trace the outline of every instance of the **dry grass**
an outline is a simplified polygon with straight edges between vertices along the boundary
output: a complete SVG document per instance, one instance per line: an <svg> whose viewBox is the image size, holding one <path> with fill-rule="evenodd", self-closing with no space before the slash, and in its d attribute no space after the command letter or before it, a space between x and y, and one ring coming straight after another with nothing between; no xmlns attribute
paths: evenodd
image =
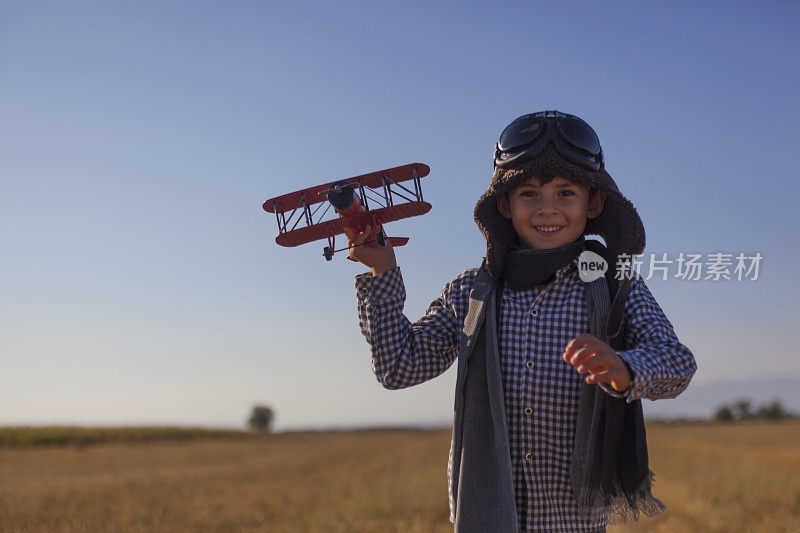
<svg viewBox="0 0 800 533"><path fill-rule="evenodd" d="M447 518L446 469L449 433L442 431L371 432L274 435L264 439L222 440L102 445L79 448L0 449L0 532L42 531L334 531L407 532L453 531ZM649 431L652 465L658 476L655 492L669 507L664 516L609 531L800 531L800 421L776 423L741 423L726 425L650 426Z"/></svg>
<svg viewBox="0 0 800 533"><path fill-rule="evenodd" d="M671 532L693 531L714 532L800 532L800 420L775 422L743 422L724 424L653 425L648 427L651 467L657 475L654 492L667 506L667 511L660 517L645 520L641 523L608 528L610 532L634 531Z"/></svg>
<svg viewBox="0 0 800 533"><path fill-rule="evenodd" d="M446 462L449 440L447 432L412 432L408 431L281 435L259 440L105 445L83 449L25 449L0 451L0 529L4 531L420 531L451 531L447 516Z"/></svg>

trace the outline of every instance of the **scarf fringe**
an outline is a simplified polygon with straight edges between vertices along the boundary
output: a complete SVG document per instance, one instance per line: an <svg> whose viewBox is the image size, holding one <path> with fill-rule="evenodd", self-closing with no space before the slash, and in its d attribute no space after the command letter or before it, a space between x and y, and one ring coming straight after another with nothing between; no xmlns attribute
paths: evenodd
<svg viewBox="0 0 800 533"><path fill-rule="evenodd" d="M637 490L630 494L625 494L619 484L615 484L610 494L605 493L599 488L592 490L586 490L581 493L579 501L579 507L588 516L591 510L599 507L607 509L609 514L607 522L611 525L639 520L641 514L651 517L661 514L665 509L665 505L651 494L651 489L654 479L654 474L650 471Z"/></svg>

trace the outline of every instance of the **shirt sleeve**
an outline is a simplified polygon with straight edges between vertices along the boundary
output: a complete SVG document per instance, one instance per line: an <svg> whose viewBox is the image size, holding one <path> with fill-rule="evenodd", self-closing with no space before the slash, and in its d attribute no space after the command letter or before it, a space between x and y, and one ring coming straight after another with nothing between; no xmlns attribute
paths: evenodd
<svg viewBox="0 0 800 533"><path fill-rule="evenodd" d="M448 369L456 357L460 321L452 300L452 281L444 288L440 297L432 302L421 319L412 324L402 312L406 294L400 268L395 268L377 276L366 274L358 275L355 280L360 328L371 349L373 371L378 381L387 389L399 389L419 384L438 376Z"/></svg>
<svg viewBox="0 0 800 533"><path fill-rule="evenodd" d="M685 390L697 368L692 352L678 340L673 327L641 278L637 276L634 280L625 306L624 317L626 328L626 345L631 348L617 352L629 367L633 376L631 386L622 395L629 402L643 398L654 400L658 399L673 398Z"/></svg>

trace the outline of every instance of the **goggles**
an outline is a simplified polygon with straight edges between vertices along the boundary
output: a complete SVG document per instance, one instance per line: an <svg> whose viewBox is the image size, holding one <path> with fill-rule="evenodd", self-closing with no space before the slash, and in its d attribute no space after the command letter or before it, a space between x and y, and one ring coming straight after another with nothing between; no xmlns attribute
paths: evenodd
<svg viewBox="0 0 800 533"><path fill-rule="evenodd" d="M550 140L562 157L576 164L598 171L604 164L603 152L597 134L585 121L576 116L556 111L544 111L519 117L504 129L496 146L494 162L494 167L507 168L538 156Z"/></svg>

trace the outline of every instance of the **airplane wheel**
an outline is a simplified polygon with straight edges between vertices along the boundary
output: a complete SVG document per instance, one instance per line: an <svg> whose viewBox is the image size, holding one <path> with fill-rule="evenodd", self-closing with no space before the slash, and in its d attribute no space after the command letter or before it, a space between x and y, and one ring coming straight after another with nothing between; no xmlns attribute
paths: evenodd
<svg viewBox="0 0 800 533"><path fill-rule="evenodd" d="M323 250L323 254L325 258L327 261L331 261L333 257L333 252L331 248L326 246Z"/></svg>
<svg viewBox="0 0 800 533"><path fill-rule="evenodd" d="M387 239L386 234L382 231L381 231L378 236L378 242L380 246L384 246L386 245Z"/></svg>

